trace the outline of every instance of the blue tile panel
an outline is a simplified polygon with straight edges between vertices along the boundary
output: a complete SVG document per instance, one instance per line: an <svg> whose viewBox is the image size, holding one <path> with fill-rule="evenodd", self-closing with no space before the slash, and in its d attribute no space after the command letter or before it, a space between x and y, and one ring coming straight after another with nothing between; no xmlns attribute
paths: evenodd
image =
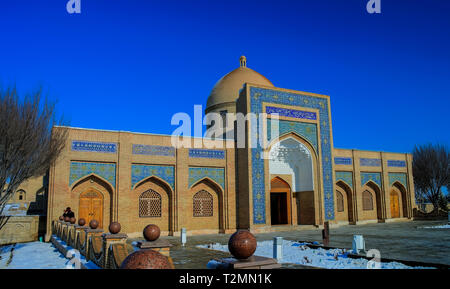
<svg viewBox="0 0 450 289"><path fill-rule="evenodd" d="M279 120L278 131L279 129L279 137L287 133L293 132L299 135L309 141L316 151L318 153L317 136L317 128L316 124L306 123L293 121ZM272 141L271 129L272 123L277 123L268 118L267 123L267 139L269 142Z"/></svg>
<svg viewBox="0 0 450 289"><path fill-rule="evenodd" d="M397 181L400 182L405 188L409 187L407 185L407 178L406 173L388 173L389 180L389 184L391 187L393 183Z"/></svg>
<svg viewBox="0 0 450 289"><path fill-rule="evenodd" d="M361 158L360 159L360 166L365 166L380 167L381 165L381 159L362 158Z"/></svg>
<svg viewBox="0 0 450 289"><path fill-rule="evenodd" d="M352 172L335 171L336 182L340 181L340 180L345 182L348 186L349 185L352 190L353 190L353 176Z"/></svg>
<svg viewBox="0 0 450 289"><path fill-rule="evenodd" d="M381 173L361 173L361 186L364 186L367 182L372 181L377 184L380 188L381 190L382 186Z"/></svg>
<svg viewBox="0 0 450 289"><path fill-rule="evenodd" d="M338 165L352 165L352 158L344 157L335 157L334 160L335 164Z"/></svg>
<svg viewBox="0 0 450 289"><path fill-rule="evenodd" d="M388 167L406 167L406 161L398 160L388 160L387 163Z"/></svg>
<svg viewBox="0 0 450 289"><path fill-rule="evenodd" d="M334 220L334 203L332 159L331 136L331 125L329 122L329 113L328 100L324 97L312 96L264 88L250 87L250 112L257 114L263 113L262 102L303 107L319 110L320 126L320 136L321 146L323 177L325 216L325 220ZM265 190L264 161L261 157L263 151L259 141L256 147L251 149L252 159L252 182L253 214L253 224L266 224ZM255 137L257 133L257 127L250 130L251 137Z"/></svg>
<svg viewBox="0 0 450 289"><path fill-rule="evenodd" d="M175 180L174 167L167 165L153 165L133 164L131 168L132 172L131 177L132 180L131 185L132 189L137 183L151 176L157 177L163 180L169 184L174 191L175 189Z"/></svg>
<svg viewBox="0 0 450 289"><path fill-rule="evenodd" d="M189 157L192 158L207 158L220 159L224 159L225 157L225 151L223 150L200 149L189 149Z"/></svg>
<svg viewBox="0 0 450 289"><path fill-rule="evenodd" d="M70 167L69 184L70 186L75 182L91 174L95 174L99 176L110 183L112 187L116 187L116 164L112 163L103 163L83 162L79 162L73 161L70 163Z"/></svg>
<svg viewBox="0 0 450 289"><path fill-rule="evenodd" d="M117 144L115 143L92 142L85 141L79 141L73 140L71 146L72 151L96 152L99 153L117 153Z"/></svg>
<svg viewBox="0 0 450 289"><path fill-rule="evenodd" d="M132 154L148 155L167 156L175 156L175 148L170 146L149 145L133 144L132 147Z"/></svg>
<svg viewBox="0 0 450 289"><path fill-rule="evenodd" d="M279 114L279 116L289 117L303 119L313 120L317 120L317 116L315 112L311 112L299 110L283 108L276 107L270 106L266 106L266 113L269 114Z"/></svg>
<svg viewBox="0 0 450 289"><path fill-rule="evenodd" d="M225 172L224 168L220 168L200 167L190 167L189 170L189 188L197 182L206 177L207 177L213 180L218 184L220 185L223 190L224 190L225 186L224 187L225 181Z"/></svg>

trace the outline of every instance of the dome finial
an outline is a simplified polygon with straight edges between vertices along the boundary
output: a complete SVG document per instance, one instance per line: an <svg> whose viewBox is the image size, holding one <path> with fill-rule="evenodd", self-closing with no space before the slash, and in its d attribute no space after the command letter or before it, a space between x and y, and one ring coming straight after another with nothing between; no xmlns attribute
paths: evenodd
<svg viewBox="0 0 450 289"><path fill-rule="evenodd" d="M246 67L246 57L245 56L241 56L240 59L240 67Z"/></svg>

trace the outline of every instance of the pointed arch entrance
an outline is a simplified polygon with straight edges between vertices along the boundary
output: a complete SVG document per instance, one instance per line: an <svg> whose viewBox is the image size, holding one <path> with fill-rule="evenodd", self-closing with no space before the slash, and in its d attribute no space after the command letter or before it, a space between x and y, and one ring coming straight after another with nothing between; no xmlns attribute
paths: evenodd
<svg viewBox="0 0 450 289"><path fill-rule="evenodd" d="M408 217L408 209L407 194L406 189L401 183L397 182L395 182L392 186L390 192L390 204L391 218L395 218Z"/></svg>
<svg viewBox="0 0 450 289"><path fill-rule="evenodd" d="M347 221L351 224L355 224L354 210L353 203L353 198L351 189L349 185L342 181L338 181L336 184L336 217L338 220Z"/></svg>
<svg viewBox="0 0 450 289"><path fill-rule="evenodd" d="M373 182L369 181L363 186L361 196L360 194L360 199L359 203L362 204L361 220L378 220L378 222L383 222L384 220L382 211L381 190L379 186Z"/></svg>
<svg viewBox="0 0 450 289"><path fill-rule="evenodd" d="M103 229L103 195L98 191L92 188L91 188L81 194L80 193L79 202L79 218L84 218L87 224L94 219L99 222L99 227Z"/></svg>
<svg viewBox="0 0 450 289"><path fill-rule="evenodd" d="M279 225L290 224L292 223L291 218L291 190L289 184L285 181L279 177L276 177L271 180L270 200L271 216L271 225Z"/></svg>

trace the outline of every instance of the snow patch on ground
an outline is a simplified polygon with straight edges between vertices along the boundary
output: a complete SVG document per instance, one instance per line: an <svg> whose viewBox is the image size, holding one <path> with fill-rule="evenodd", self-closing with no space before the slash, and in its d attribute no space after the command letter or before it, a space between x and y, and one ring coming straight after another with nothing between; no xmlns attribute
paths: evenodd
<svg viewBox="0 0 450 289"><path fill-rule="evenodd" d="M350 258L347 256L350 250L340 249L328 249L328 250L321 248L313 249L308 247L303 243L295 242L287 240L283 240L282 251L283 249L283 257L280 263L291 263L330 269L367 269L368 267L373 268L373 262L368 264L369 260L363 258L357 259ZM254 255L273 258L273 241L259 241ZM380 269L425 269L425 267L412 267L396 262L380 262ZM204 248L226 252L228 252L228 245L224 245L217 243L213 244L203 245L196 245L200 248Z"/></svg>
<svg viewBox="0 0 450 289"><path fill-rule="evenodd" d="M70 266L69 262L51 243L37 242L32 242L28 243L19 243L15 245L9 245L0 248L0 269L66 269L66 265ZM11 249L12 251L12 259L10 259L11 255Z"/></svg>
<svg viewBox="0 0 450 289"><path fill-rule="evenodd" d="M431 226L423 227L421 228L434 229L450 229L450 224L447 224L445 225Z"/></svg>

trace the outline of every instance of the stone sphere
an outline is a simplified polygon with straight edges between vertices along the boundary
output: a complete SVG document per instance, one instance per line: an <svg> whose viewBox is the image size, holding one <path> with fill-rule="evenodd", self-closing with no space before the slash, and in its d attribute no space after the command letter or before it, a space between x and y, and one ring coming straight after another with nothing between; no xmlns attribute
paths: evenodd
<svg viewBox="0 0 450 289"><path fill-rule="evenodd" d="M59 216L59 220L62 221L64 220L64 217L63 216Z"/></svg>
<svg viewBox="0 0 450 289"><path fill-rule="evenodd" d="M158 239L160 235L160 229L157 225L153 224L149 224L144 228L143 233L144 238L148 241L154 241Z"/></svg>
<svg viewBox="0 0 450 289"><path fill-rule="evenodd" d="M70 221L71 224L75 224L76 220L76 218L75 217L71 217L69 221Z"/></svg>
<svg viewBox="0 0 450 289"><path fill-rule="evenodd" d="M66 216L64 218L65 223L66 222L70 222L70 217Z"/></svg>
<svg viewBox="0 0 450 289"><path fill-rule="evenodd" d="M80 218L78 221L78 225L80 226L84 226L86 224L86 220L84 218Z"/></svg>
<svg viewBox="0 0 450 289"><path fill-rule="evenodd" d="M237 259L246 259L253 255L255 251L257 246L257 242L255 237L248 231L236 231L230 238L228 244L228 248L231 254Z"/></svg>
<svg viewBox="0 0 450 289"><path fill-rule="evenodd" d="M120 232L121 228L121 227L120 223L116 222L112 222L109 226L109 232L112 234L116 234Z"/></svg>
<svg viewBox="0 0 450 289"><path fill-rule="evenodd" d="M93 229L97 229L99 225L98 221L94 219L92 219L89 224L90 228Z"/></svg>
<svg viewBox="0 0 450 289"><path fill-rule="evenodd" d="M149 249L143 249L134 252L127 256L121 264L120 269L175 269L171 263L167 257L153 250Z"/></svg>

